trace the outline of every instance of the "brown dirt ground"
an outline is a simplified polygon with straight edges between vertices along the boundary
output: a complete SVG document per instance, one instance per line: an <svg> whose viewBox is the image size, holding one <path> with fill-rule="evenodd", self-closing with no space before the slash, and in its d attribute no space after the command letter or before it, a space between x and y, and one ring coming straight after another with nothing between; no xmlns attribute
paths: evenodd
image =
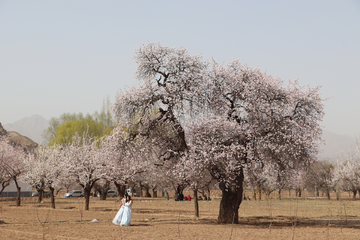
<svg viewBox="0 0 360 240"><path fill-rule="evenodd" d="M294 199L287 198L282 200L244 201L239 209L240 223L236 225L226 224L220 225L216 222L219 209L219 197L209 201L200 201L200 218L194 217L194 202L175 202L172 198L169 202L164 198L134 198L133 211L133 218L130 227L121 227L113 225L111 221L118 210L118 203L114 197L102 202L96 198L90 198L90 211L83 211L84 205L83 198L76 198L66 199L58 196L56 209L50 209L49 199L45 199L43 204L35 204L36 198L23 198L21 207L16 207L14 201L3 201L6 199L0 199L0 240L7 239L43 239L44 232L44 239L178 239L265 239L269 240L292 239L360 239L360 201L345 200L337 201L328 201L322 198ZM94 219L98 219L98 222L90 222Z"/></svg>

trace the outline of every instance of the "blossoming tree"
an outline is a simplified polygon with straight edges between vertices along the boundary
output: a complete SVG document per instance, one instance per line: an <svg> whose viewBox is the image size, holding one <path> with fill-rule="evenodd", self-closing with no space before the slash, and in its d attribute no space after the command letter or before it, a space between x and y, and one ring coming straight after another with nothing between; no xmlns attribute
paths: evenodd
<svg viewBox="0 0 360 240"><path fill-rule="evenodd" d="M139 87L133 87L117 97L114 107L114 114L120 121L128 123L134 120L136 115L136 124L141 124L149 121L149 113L157 106L159 110L159 117L151 119L151 124L147 124L149 132L155 124L168 122L176 132L176 144L168 145L167 152L169 157L163 160L177 159L189 150L185 135L184 121L188 118L192 118L199 123L191 133L196 135L193 147L199 156L195 161L202 161L209 171L212 177L218 181L222 194L218 223L225 223L238 222L238 210L242 199L244 175L243 171L245 164L254 161L266 161L270 159L279 166L280 171L292 166L297 162L310 162L314 159L321 134L319 123L322 119L323 113L322 101L318 93L319 87L304 89L296 81L283 87L283 81L266 74L257 69L253 69L242 65L237 61L230 62L226 68L214 62L211 66L199 56L190 56L185 49L180 49L165 47L158 44L149 43L140 47L136 52L135 59L138 65L137 72L137 77L140 81Z"/></svg>
<svg viewBox="0 0 360 240"><path fill-rule="evenodd" d="M24 172L24 166L23 161L26 156L24 150L17 146L11 145L9 140L7 136L3 137L0 137L0 179L2 186L1 192L6 188L12 180L16 184L17 191L16 206L20 206L21 201L20 192L21 190L18 181L19 176Z"/></svg>
<svg viewBox="0 0 360 240"><path fill-rule="evenodd" d="M61 168L62 158L62 153L59 146L54 146L50 147L46 146L40 146L35 152L28 155L28 157L24 159L24 166L25 170L22 178L27 182L37 189L39 193L39 197L38 202L42 201L43 194L45 187L49 187L52 206L52 208L55 208L55 193L54 195L55 186L59 185L62 181L62 172L65 170Z"/></svg>

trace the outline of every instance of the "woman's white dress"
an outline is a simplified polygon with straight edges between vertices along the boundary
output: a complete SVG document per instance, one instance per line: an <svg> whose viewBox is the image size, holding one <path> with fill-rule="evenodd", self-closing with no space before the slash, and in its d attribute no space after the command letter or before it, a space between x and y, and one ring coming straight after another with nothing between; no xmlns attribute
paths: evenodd
<svg viewBox="0 0 360 240"><path fill-rule="evenodd" d="M122 220L124 210L125 206L124 207L125 203L125 202L124 198L121 202L121 206L115 217L112 222L116 225L120 225L120 224Z"/></svg>
<svg viewBox="0 0 360 240"><path fill-rule="evenodd" d="M125 202L124 208L121 221L120 226L130 226L130 224L132 216L132 200L128 201L130 202Z"/></svg>

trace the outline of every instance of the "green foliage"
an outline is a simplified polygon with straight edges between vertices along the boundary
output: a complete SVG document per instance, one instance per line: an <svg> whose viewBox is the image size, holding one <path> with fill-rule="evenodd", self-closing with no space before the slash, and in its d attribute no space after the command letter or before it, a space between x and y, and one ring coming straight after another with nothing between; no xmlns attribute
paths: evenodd
<svg viewBox="0 0 360 240"><path fill-rule="evenodd" d="M74 136L77 134L81 137L86 133L87 133L89 137L98 138L111 133L112 127L106 126L100 122L96 121L92 116L88 115L84 118L80 119L75 119L71 121L68 121L59 126L56 132L56 137L51 140L49 144L50 145L71 143Z"/></svg>
<svg viewBox="0 0 360 240"><path fill-rule="evenodd" d="M87 114L85 117L82 113L76 114L64 113L58 118L52 118L49 122L49 127L44 131L42 135L48 144L50 145L71 143L73 137L77 134L82 137L86 131L89 137L99 138L105 135L110 134L114 126L109 109L109 99L107 99L107 102L104 101L100 113L96 112L92 115Z"/></svg>

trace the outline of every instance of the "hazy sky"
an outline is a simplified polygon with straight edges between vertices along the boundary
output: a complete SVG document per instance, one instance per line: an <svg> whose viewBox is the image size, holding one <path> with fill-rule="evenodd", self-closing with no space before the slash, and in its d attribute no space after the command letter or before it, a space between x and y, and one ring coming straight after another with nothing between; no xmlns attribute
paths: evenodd
<svg viewBox="0 0 360 240"><path fill-rule="evenodd" d="M162 45L187 48L191 55L200 54L209 61L212 57L219 62L225 64L233 59L237 59L251 67L258 67L269 74L280 77L286 81L298 78L301 84L313 86L322 85L321 96L330 99L325 102L325 116L322 124L326 130L341 134L360 134L360 0L346 0L250 1L209 1L154 1L88 1L73 0L49 1L32 1L0 0L0 123L11 123L37 113L47 119L60 116L63 112L78 113L92 113L101 108L103 101L108 95L113 102L117 92L123 88L137 83L134 74L136 66L133 59L134 52L140 45L150 42L158 42Z"/></svg>

